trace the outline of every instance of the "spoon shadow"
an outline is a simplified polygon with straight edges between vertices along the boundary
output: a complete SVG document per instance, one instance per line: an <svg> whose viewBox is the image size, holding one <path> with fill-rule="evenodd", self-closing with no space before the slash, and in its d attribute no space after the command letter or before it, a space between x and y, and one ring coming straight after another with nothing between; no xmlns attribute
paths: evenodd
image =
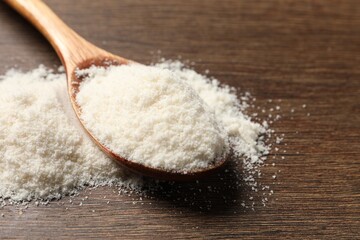
<svg viewBox="0 0 360 240"><path fill-rule="evenodd" d="M238 167L233 161L229 161L217 172L207 178L189 182L179 182L159 181L149 180L150 183L145 186L146 194L149 197L156 200L171 202L175 208L179 210L199 212L211 215L215 215L238 212L242 212L241 203L245 197L242 175Z"/></svg>

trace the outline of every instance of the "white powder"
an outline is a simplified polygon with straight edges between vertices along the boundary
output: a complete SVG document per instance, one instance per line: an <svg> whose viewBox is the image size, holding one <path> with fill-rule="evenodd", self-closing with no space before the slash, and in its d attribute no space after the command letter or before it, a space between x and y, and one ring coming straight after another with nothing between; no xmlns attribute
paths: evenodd
<svg viewBox="0 0 360 240"><path fill-rule="evenodd" d="M136 64L113 66L106 68L93 66L92 68L77 71L77 75L86 76L81 85L76 99L81 108L81 117L87 127L100 142L119 155L127 159L153 168L164 169L169 171L184 172L207 168L224 158L228 151L228 140L224 128L217 120L212 110L188 84L181 80L179 76L168 70Z"/></svg>
<svg viewBox="0 0 360 240"><path fill-rule="evenodd" d="M55 74L41 66L25 74L15 70L9 71L6 75L1 77L0 87L0 195L2 199L10 198L15 201L35 199L44 199L59 198L63 195L72 193L85 185L129 185L132 181L126 181L126 173L109 159L86 137L76 128L76 120L72 120L73 115L66 93L66 82L64 74ZM137 178L133 177L134 183Z"/></svg>
<svg viewBox="0 0 360 240"><path fill-rule="evenodd" d="M138 178L128 174L109 159L83 134L74 115L66 93L66 82L64 74L56 74L40 66L27 74L11 69L0 81L0 199L9 198L16 201L35 199L48 200L72 193L86 185L115 185L136 187L142 184ZM254 122L243 113L248 105L249 93L238 99L235 89L229 87L185 67L179 61L166 61L155 65L159 69L170 69L173 73L165 72L171 76L166 81L174 81L176 83L162 85L160 79L152 79L157 83L158 91L139 91L148 87L129 82L124 82L131 93L122 93L132 96L115 105L113 109L106 109L108 118L114 118L114 111L123 106L128 114L134 114L130 107L143 107L147 124L135 127L130 124L134 131L125 130L131 140L124 148L125 152L131 153L135 149L127 147L141 146L131 141L143 141L143 136L151 136L149 127L157 123L160 130L167 129L167 124L181 120L181 124L192 127L181 129L174 126L173 132L190 138L191 142L185 150L179 151L185 154L201 153L204 166L209 163L207 160L216 158L226 145L225 139L229 138L234 156L233 160L242 163L244 182L256 190L258 185L255 178L260 175L260 168L269 149L263 142L261 135L266 133L267 123L259 124ZM153 114L158 109L147 110L159 98L159 94L168 94L167 100L157 105L163 107L173 101L182 109L186 105L195 112L186 112L185 116L180 114L174 116L169 114L180 110L167 109L168 113L164 116ZM159 147L164 145L161 140L168 141L168 133L160 131L158 145L151 150L141 149L141 154L156 154L150 151L160 151L159 154L177 154L178 146L164 150ZM176 99L172 98L176 93L177 87L187 93ZM192 158L180 164L191 168ZM120 94L109 87L106 87L108 94ZM111 136L114 131L108 132L105 128L102 134ZM183 98L188 99L195 106L188 106ZM100 74L107 75L110 71L100 70ZM194 146L200 147L201 151L194 151ZM205 132L195 133L200 129L206 129ZM91 102L84 94L84 101ZM161 71L151 67L155 73ZM135 92L139 92L139 96L136 100ZM133 122L141 123L140 118ZM103 118L95 114L94 118ZM133 115L126 119L135 119ZM270 189L267 185L261 189ZM139 79L137 84L144 83ZM179 166L168 166L173 169ZM184 138L178 136L177 141ZM143 79L150 79L147 75ZM169 120L162 124L162 120ZM88 96L101 96L91 94ZM177 76L175 81L173 75Z"/></svg>
<svg viewBox="0 0 360 240"><path fill-rule="evenodd" d="M255 176L260 174L260 167L263 163L265 159L259 157L267 154L269 149L261 139L260 135L265 134L267 124L265 121L263 126L250 120L251 118L242 113L248 107L247 100L249 100L249 93L246 93L241 103L236 94L236 90L226 85L221 85L219 81L200 74L191 69L186 68L180 61L164 61L155 65L157 67L171 70L194 89L215 114L217 119L225 128L231 143L236 159L242 159L244 171L244 179L249 185L256 186Z"/></svg>

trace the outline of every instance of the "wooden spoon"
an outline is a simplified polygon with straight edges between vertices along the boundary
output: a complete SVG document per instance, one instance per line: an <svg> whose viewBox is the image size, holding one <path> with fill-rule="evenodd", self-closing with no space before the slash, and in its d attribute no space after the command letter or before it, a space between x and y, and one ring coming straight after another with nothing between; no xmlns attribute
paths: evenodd
<svg viewBox="0 0 360 240"><path fill-rule="evenodd" d="M76 95L78 92L79 86L82 79L78 78L75 73L75 69L82 69L90 67L91 65L100 66L118 65L131 63L132 61L119 56L114 55L104 50L99 48L87 41L76 33L69 27L44 3L40 0L6 0L4 1L17 11L38 29L52 45L65 68L67 79L68 92L72 106L78 118L85 130L94 142L109 156L114 159L123 166L131 170L143 175L161 179L174 180L191 180L211 173L224 164L226 158L207 169L203 169L190 172L174 172L151 168L147 166L127 160L113 152L102 144L85 126L81 119L81 111L76 101Z"/></svg>

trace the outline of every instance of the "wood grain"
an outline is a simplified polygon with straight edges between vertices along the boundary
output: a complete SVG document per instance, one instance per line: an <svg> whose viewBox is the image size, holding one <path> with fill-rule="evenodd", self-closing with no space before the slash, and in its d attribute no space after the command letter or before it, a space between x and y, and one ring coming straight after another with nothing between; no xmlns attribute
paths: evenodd
<svg viewBox="0 0 360 240"><path fill-rule="evenodd" d="M29 207L22 215L15 207L6 207L0 210L5 216L0 218L0 238L59 239L117 238L128 239L180 239L187 238L210 239L360 239L360 62L360 3L356 0L339 0L299 1L281 0L237 1L193 0L185 1L137 0L71 1L49 0L45 2L73 28L85 38L111 52L144 63L149 63L155 58L150 52L160 50L165 58L175 58L179 55L197 63L195 67L199 72L209 69L212 74L223 82L250 92L257 98L255 105L268 109L277 105L281 107L282 119L272 125L277 133L286 135L275 160L270 157L267 165L262 169L263 175L261 183L270 185L274 192L266 207L255 206L255 211L242 209L240 202L247 201L251 192L245 187L233 187L234 179L228 175L222 182L216 177L202 181L194 187L205 188L209 184L220 189L218 194L207 192L192 197L191 203L184 201L183 196L189 196L188 185L175 185L164 184L163 189L150 194L151 198L140 200L138 195L119 195L110 188L102 188L84 192L73 200L78 205L82 197L89 196L82 207L69 203L70 197L47 206ZM8 67L17 65L23 69L30 69L42 63L51 67L60 64L55 53L38 32L1 1L0 9L0 74L4 73ZM276 171L278 176L275 180L271 177Z"/></svg>

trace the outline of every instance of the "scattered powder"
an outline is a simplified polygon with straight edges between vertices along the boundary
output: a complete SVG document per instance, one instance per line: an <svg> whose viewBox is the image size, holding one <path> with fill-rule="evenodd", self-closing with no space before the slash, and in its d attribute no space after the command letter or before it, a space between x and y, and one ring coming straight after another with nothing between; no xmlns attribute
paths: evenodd
<svg viewBox="0 0 360 240"><path fill-rule="evenodd" d="M268 121L257 120L263 124L256 123L244 113L249 106L250 94L246 92L238 98L236 89L221 84L216 80L200 74L186 67L180 61L164 61L151 68L152 74L167 74L168 78L157 78L146 76L142 79L132 78L136 83L124 80L127 92L122 91L128 98L120 98L115 104L116 112L109 108L107 118L114 117L121 112L135 116L133 110L142 110L142 117L148 121L144 126L136 126L131 124L142 124L141 119L126 117L135 121L125 123L131 126L133 132L123 129L128 136L127 143L121 150L129 154L138 154L140 160L156 158L158 166L171 169L182 167L190 170L194 167L192 159L187 154L200 154L194 168L210 165L209 159L214 159L225 152L229 140L233 161L241 165L242 173L240 182L234 182L236 187L245 183L255 192L262 190L270 191L268 186L263 186L256 181L261 175L261 168L270 150L270 144L265 143L273 131L268 128ZM61 73L54 73L41 66L25 74L13 69L0 79L0 141L5 144L0 144L0 195L2 199L9 198L14 201L39 199L41 204L45 201L73 193L87 185L116 185L134 189L142 184L139 178L127 173L109 159L84 135L74 115L67 97L65 75ZM169 155L173 149L178 150L178 146L166 145L161 141L184 141L181 136L174 139L164 131L157 136L151 134L155 125L157 130L169 129L171 122L190 127L194 123L193 128L179 130L176 126L170 131L192 137L186 148L173 152L172 156L181 153L176 159L180 162L162 162L160 157ZM103 77L92 80L82 87L82 93L88 90L89 96L101 96L106 93L102 90L93 95L91 84L106 84L103 80L110 74L119 74L119 71L132 71L114 67L113 71L102 69L90 69L79 73L92 77L92 72ZM86 104L90 109L97 104L85 94L77 99L83 106L83 118L96 118L106 122L98 111L86 116ZM137 141L147 141L155 136L156 142L167 149L159 152L159 146L148 149L138 149ZM113 131L106 126L98 136L104 136L111 145ZM201 193L200 182L199 188L192 191L201 195L206 191L223 192L215 186L206 186ZM104 90L119 96L118 88L112 88L114 84L108 84ZM161 114L156 115L147 108L158 111L154 106L163 107ZM241 201L241 206L254 209L255 201L248 205ZM175 110L166 109L166 105L171 103L179 108ZM146 85L146 81L153 81L157 89ZM186 99L196 106L190 106L185 111ZM174 91L175 87L181 89L182 95ZM225 169L225 177L233 173ZM275 140L278 145L283 139L279 137ZM179 156L185 153L183 163ZM160 101L160 94L164 94L164 100ZM219 174L218 177L221 182L224 176ZM190 195L184 202L191 202ZM131 90L139 93L138 98ZM162 81L172 81L164 85ZM175 117L171 113L179 111ZM109 102L115 99L107 97ZM140 91L139 86L147 91ZM121 129L121 124L115 126ZM194 150L195 146L201 149ZM263 198L263 203L268 202Z"/></svg>
<svg viewBox="0 0 360 240"><path fill-rule="evenodd" d="M238 98L235 89L225 85L221 85L219 81L200 74L191 69L186 68L180 61L164 61L155 65L157 67L171 70L194 89L215 114L216 118L224 126L231 143L231 146L236 159L242 159L244 171L244 180L249 184L255 186L256 184L255 176L260 173L260 167L263 163L265 159L261 159L260 157L269 153L269 148L259 136L266 133L266 128L258 123L252 122L250 117L242 113L248 106L247 101L250 97L250 93L245 93L242 103ZM268 124L265 121L264 125Z"/></svg>
<svg viewBox="0 0 360 240"><path fill-rule="evenodd" d="M94 66L90 68L76 71L79 76L85 76L76 99L81 109L81 117L87 127L101 143L119 155L129 160L154 168L163 169L168 171L185 172L208 168L226 157L228 150L228 139L223 126L219 124L213 112L194 90L175 73L169 70L137 64L111 66L107 68Z"/></svg>

